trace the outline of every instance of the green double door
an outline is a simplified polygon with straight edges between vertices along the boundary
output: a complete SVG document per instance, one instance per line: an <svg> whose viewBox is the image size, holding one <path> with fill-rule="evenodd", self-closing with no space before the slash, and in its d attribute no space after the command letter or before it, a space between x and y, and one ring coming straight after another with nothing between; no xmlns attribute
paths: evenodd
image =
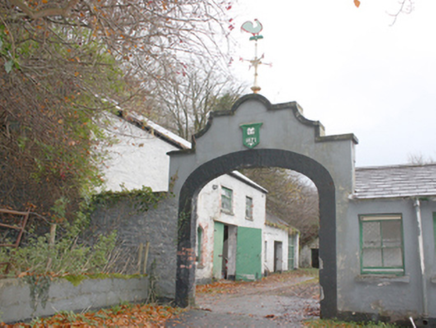
<svg viewBox="0 0 436 328"><path fill-rule="evenodd" d="M242 227L237 227L236 246L236 271L235 280L256 280L261 278L262 233L261 229ZM225 224L218 222L214 222L214 245L213 268L213 277L220 280L223 276L223 253L225 238ZM228 254L229 258L235 254Z"/></svg>

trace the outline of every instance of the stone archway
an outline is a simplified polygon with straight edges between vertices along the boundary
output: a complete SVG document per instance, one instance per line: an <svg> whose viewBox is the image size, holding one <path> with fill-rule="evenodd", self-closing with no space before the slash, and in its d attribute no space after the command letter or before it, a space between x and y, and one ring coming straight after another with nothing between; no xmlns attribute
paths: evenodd
<svg viewBox="0 0 436 328"><path fill-rule="evenodd" d="M180 306L187 306L194 303L195 269L195 236L196 222L195 213L196 199L203 186L211 180L221 175L241 168L260 167L279 167L300 172L312 180L318 189L320 214L320 258L321 316L325 318L333 318L337 312L337 261L336 228L338 220L346 217L347 204L346 200L353 187L354 155L354 144L358 142L353 135L347 135L324 137L321 123L307 120L303 117L301 108L295 103L272 105L263 97L258 95L249 95L240 99L230 111L213 113L206 129L193 138L193 150L172 152L170 173L173 179L173 190L178 200L179 215L178 220L178 241L176 285L176 303ZM260 133L260 145L253 149L246 149L241 140L241 125L248 123L260 123L265 127ZM292 111L282 111L288 108Z"/></svg>

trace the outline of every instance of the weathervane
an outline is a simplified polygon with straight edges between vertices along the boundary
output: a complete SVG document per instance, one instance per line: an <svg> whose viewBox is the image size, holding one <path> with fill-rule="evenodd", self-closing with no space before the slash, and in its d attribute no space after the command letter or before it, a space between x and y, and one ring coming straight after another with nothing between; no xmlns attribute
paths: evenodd
<svg viewBox="0 0 436 328"><path fill-rule="evenodd" d="M263 53L261 57L257 57L257 42L259 39L263 39L263 36L259 34L263 29L262 24L256 19L254 19L255 25L250 21L243 23L241 27L241 31L253 34L252 35L249 40L251 41L255 41L255 55L254 59L250 60L245 60L251 63L255 70L254 77L254 85L250 88L254 93L258 93L261 89L259 85L257 80L258 74L257 69L260 64L269 65L271 66L271 64L262 63L262 60L264 57ZM242 57L241 60L244 60Z"/></svg>

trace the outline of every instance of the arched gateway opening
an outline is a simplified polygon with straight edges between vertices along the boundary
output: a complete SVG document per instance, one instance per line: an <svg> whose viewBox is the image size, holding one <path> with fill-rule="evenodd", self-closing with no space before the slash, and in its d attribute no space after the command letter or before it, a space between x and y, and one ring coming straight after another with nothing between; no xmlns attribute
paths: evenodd
<svg viewBox="0 0 436 328"><path fill-rule="evenodd" d="M176 303L180 306L187 306L195 301L195 277L196 199L201 189L214 178L238 169L260 167L278 167L296 171L310 178L317 187L319 196L320 230L319 229L320 253L321 317L326 318L334 317L337 312L337 275L336 244L337 222L346 216L347 198L352 189L352 173L354 169L354 144L358 143L353 135L323 136L323 127L319 122L309 121L303 117L302 110L295 102L281 105L271 105L264 97L257 95L249 95L240 99L233 107L231 111L212 113L207 128L193 138L193 150L171 152L171 167L170 171L173 181L173 190L178 200L178 234L176 292ZM258 130L252 133L256 138L254 148L247 144L243 126L257 126Z"/></svg>

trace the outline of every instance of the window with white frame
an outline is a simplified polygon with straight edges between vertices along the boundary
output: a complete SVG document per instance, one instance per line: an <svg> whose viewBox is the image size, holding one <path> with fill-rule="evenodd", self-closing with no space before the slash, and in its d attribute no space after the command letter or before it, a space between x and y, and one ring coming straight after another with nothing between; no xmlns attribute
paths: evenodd
<svg viewBox="0 0 436 328"><path fill-rule="evenodd" d="M232 205L233 197L233 191L230 189L222 186L221 189L221 210L225 212L232 213L232 209L233 209Z"/></svg>
<svg viewBox="0 0 436 328"><path fill-rule="evenodd" d="M248 220L253 220L253 199L247 196L246 197L246 203L245 214L245 218Z"/></svg>
<svg viewBox="0 0 436 328"><path fill-rule="evenodd" d="M375 274L395 274L399 275L404 274L404 262L402 220L401 215L362 215L359 217L360 227L360 249L361 273L366 274L372 273Z"/></svg>

